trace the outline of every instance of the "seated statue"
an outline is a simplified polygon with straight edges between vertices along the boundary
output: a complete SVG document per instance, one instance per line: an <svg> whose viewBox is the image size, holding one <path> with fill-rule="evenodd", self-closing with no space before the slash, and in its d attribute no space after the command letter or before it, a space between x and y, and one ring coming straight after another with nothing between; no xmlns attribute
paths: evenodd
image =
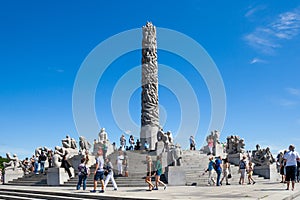
<svg viewBox="0 0 300 200"><path fill-rule="evenodd" d="M245 144L244 139L243 139L236 135L232 135L227 137L226 151L228 154L232 154L243 153L245 152L245 148L244 150Z"/></svg>
<svg viewBox="0 0 300 200"><path fill-rule="evenodd" d="M66 148L62 147L56 146L54 152L54 154L57 154L62 157L65 155L67 155L68 158L69 152Z"/></svg>
<svg viewBox="0 0 300 200"><path fill-rule="evenodd" d="M256 148L259 150L256 150L253 156L252 161L252 162L256 164L255 165L259 166L263 166L273 164L271 163L275 162L275 159L274 159L269 147L268 147L265 149Z"/></svg>
<svg viewBox="0 0 300 200"><path fill-rule="evenodd" d="M56 153L55 152L52 158L52 163L54 168L60 168L61 164L62 157L58 154Z"/></svg>
<svg viewBox="0 0 300 200"><path fill-rule="evenodd" d="M6 153L7 159L9 159L9 162L3 162L4 169L7 170L11 169L14 170L21 167L20 161L19 160L16 154L14 154L12 158L10 155L10 153Z"/></svg>
<svg viewBox="0 0 300 200"><path fill-rule="evenodd" d="M160 128L160 129L157 133L157 141L162 141L162 136L163 138L164 133L162 128Z"/></svg>
<svg viewBox="0 0 300 200"><path fill-rule="evenodd" d="M37 156L37 157L41 155L41 154L43 151L46 156L50 150L49 148L45 147L37 147L35 150L35 156Z"/></svg>
<svg viewBox="0 0 300 200"><path fill-rule="evenodd" d="M62 140L62 146L65 148L70 148L75 149L77 148L76 141L74 138L70 138L70 137L68 134L65 139Z"/></svg>
<svg viewBox="0 0 300 200"><path fill-rule="evenodd" d="M171 131L167 131L167 136L170 144L173 144L173 137Z"/></svg>
<svg viewBox="0 0 300 200"><path fill-rule="evenodd" d="M244 145L245 147L244 139L240 139L238 142L237 147L237 153L244 153L245 152Z"/></svg>
<svg viewBox="0 0 300 200"><path fill-rule="evenodd" d="M82 153L84 153L84 152L89 150L91 148L91 144L84 138L86 137L80 136L79 138L79 142L80 150L78 150Z"/></svg>

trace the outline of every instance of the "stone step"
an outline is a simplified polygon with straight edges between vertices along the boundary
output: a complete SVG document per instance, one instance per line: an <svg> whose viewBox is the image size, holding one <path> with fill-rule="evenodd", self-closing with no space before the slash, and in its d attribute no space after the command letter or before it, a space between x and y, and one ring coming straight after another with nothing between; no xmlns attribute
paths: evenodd
<svg viewBox="0 0 300 200"><path fill-rule="evenodd" d="M108 195L102 195L98 193L92 195L89 193L79 193L75 192L69 193L70 192L47 191L36 189L29 189L31 190L25 189L15 189L17 188L12 189L4 188L0 188L0 199L21 199L19 200L28 199L48 199L53 200L57 199L62 200L68 200L73 199L77 200L81 199L84 200L91 199L112 200L118 199L127 200L140 199L136 197L133 198L129 197L117 197L112 195L106 196Z"/></svg>
<svg viewBox="0 0 300 200"><path fill-rule="evenodd" d="M1 191L1 193L0 197L2 196L6 196L8 200L9 199L44 199L55 200L55 199L62 200L72 200L70 199L79 200L83 198L72 197L62 196L55 195L55 193L51 194L38 194L38 195L33 193L29 193L25 191L16 191L18 192L12 191Z"/></svg>

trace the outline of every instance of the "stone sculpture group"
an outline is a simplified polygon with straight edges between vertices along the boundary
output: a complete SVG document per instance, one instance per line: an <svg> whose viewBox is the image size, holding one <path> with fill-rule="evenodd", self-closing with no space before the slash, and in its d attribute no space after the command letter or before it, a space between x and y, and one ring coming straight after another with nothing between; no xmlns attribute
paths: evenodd
<svg viewBox="0 0 300 200"><path fill-rule="evenodd" d="M228 136L227 139L226 151L228 154L232 154L243 153L245 152L245 148L244 150L245 144L244 139L239 137L240 136L234 135L230 135L232 136Z"/></svg>

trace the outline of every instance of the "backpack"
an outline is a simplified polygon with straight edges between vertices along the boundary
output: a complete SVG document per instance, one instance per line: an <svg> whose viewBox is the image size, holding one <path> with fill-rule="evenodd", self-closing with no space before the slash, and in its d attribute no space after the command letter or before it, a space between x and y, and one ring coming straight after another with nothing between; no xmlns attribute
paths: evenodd
<svg viewBox="0 0 300 200"><path fill-rule="evenodd" d="M87 167L84 165L81 169L80 173L81 171L81 175L87 176L88 172L87 174Z"/></svg>
<svg viewBox="0 0 300 200"><path fill-rule="evenodd" d="M246 163L242 160L241 159L239 166L240 169L245 169L246 167Z"/></svg>

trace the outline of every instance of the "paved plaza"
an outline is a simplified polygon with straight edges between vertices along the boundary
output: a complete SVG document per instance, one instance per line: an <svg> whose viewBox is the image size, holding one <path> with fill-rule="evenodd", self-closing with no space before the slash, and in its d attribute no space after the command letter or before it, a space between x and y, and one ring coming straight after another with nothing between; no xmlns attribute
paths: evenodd
<svg viewBox="0 0 300 200"><path fill-rule="evenodd" d="M88 199L97 197L100 199L240 199L238 200L247 199L262 199L266 200L293 199L300 199L300 184L296 184L296 187L294 191L288 190L290 191L285 190L286 185L275 182L266 182L253 185L235 185L216 187L209 186L205 187L189 186L169 186L165 191L161 188L157 191L146 191L147 187L144 185L140 187L122 187L117 190L119 191L114 191L109 186L104 194L100 193L90 193L89 190L85 191L78 191L69 187L40 187L24 186L2 185L0 187L0 191L3 189L24 190L28 193L35 193L35 191L53 192L53 195L58 194L69 196L66 194L76 194L81 199ZM0 199L4 197L1 197L1 191L0 195Z"/></svg>

